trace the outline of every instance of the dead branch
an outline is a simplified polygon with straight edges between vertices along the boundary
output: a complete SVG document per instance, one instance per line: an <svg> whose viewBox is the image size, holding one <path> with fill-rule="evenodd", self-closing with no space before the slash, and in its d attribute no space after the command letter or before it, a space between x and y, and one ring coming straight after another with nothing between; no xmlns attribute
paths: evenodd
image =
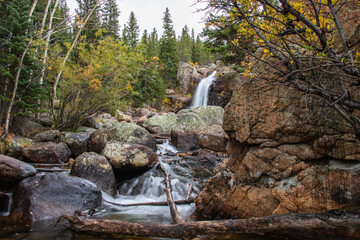
<svg viewBox="0 0 360 240"><path fill-rule="evenodd" d="M147 223L138 223L115 220L95 219L87 219L74 215L64 215L58 221L65 219L69 221L71 229L76 232L111 233L155 237L165 237L176 238L193 237L198 235L219 234L280 234L283 236L291 236L300 239L306 237L306 239L360 239L360 218L359 212L355 213L348 213L341 211L330 211L330 212L311 214L295 214L275 215L263 217L257 217L245 219L209 221L185 222L172 225L166 225Z"/></svg>
<svg viewBox="0 0 360 240"><path fill-rule="evenodd" d="M161 161L159 165L164 175L165 186L166 186L165 190L167 198L167 202L169 206L171 215L175 223L179 224L184 222L184 221L178 211L175 203L174 202L173 197L171 192L172 192L169 178L168 174L165 168L164 167L162 162Z"/></svg>
<svg viewBox="0 0 360 240"><path fill-rule="evenodd" d="M105 200L104 201L106 202L115 205L124 207L135 206L167 206L168 204L168 202L149 202L139 203L125 204L117 203ZM194 202L194 198L191 198L183 200L177 200L173 202L176 204L190 204Z"/></svg>

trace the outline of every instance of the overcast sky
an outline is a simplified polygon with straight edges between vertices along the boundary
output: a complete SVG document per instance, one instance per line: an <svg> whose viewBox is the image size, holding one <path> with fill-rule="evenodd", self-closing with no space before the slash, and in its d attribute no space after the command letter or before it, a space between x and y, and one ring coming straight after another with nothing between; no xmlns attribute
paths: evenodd
<svg viewBox="0 0 360 240"><path fill-rule="evenodd" d="M177 36L181 34L182 29L186 24L191 30L193 27L197 34L201 33L202 29L204 26L203 19L204 13L198 13L195 11L205 5L198 5L192 6L197 0L117 0L119 11L120 9L120 26L122 30L124 24L128 22L130 12L133 11L138 21L140 29L140 36L145 28L147 29L150 33L155 26L160 36L163 30L162 27L163 23L162 20L166 7L169 8L173 23ZM67 1L72 13L77 6L77 5L75 0L67 0Z"/></svg>

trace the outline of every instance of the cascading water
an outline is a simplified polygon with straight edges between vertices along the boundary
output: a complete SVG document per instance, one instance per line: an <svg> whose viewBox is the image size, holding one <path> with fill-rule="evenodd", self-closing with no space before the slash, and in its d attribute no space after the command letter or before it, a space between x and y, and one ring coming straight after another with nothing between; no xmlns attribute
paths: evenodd
<svg viewBox="0 0 360 240"><path fill-rule="evenodd" d="M206 106L208 102L208 99L210 87L212 84L216 79L216 71L214 71L211 75L206 78L202 79L197 86L195 92L190 108L194 108L204 106Z"/></svg>
<svg viewBox="0 0 360 240"><path fill-rule="evenodd" d="M158 149L157 153L161 162L156 165L151 170L136 178L123 182L118 189L118 195L114 198L103 192L103 197L105 201L121 204L146 203L151 202L166 202L165 185L163 175L158 166L158 164L163 164L163 166L169 174L171 182L172 192L174 200L185 200L189 187L192 186L192 191L189 198L195 197L200 191L198 182L193 179L187 168L181 164L181 159L176 156L177 149L167 140L158 145ZM120 206L109 203L104 203L104 213L96 217L103 218L116 218L137 221L154 221L166 223L172 222L172 220L168 206ZM187 205L179 205L178 208L182 215L189 216L194 209L194 203Z"/></svg>

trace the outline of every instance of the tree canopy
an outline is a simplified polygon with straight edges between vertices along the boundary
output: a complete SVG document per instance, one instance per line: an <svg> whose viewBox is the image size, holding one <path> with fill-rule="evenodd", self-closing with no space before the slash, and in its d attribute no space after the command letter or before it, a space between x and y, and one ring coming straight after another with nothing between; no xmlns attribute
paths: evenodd
<svg viewBox="0 0 360 240"><path fill-rule="evenodd" d="M246 68L245 74L253 78L258 78L266 76L271 72L278 76L280 81L290 84L301 92L320 99L335 110L348 126L353 128L356 136L360 139L360 120L357 112L360 108L358 89L360 84L359 51L359 41L352 41L351 35L351 28L355 29L358 22L351 22L349 13L359 8L358 1L346 0L347 1L319 0L300 1L294 0L232 0L228 1L218 0L205 0L208 4L208 10L214 13L207 18L207 29L209 40L215 42L224 38L232 45L230 49L236 49L244 53L242 58L243 64ZM260 74L253 70L256 61L266 65L265 71ZM225 35L213 34L217 30L221 30ZM226 35L226 31L232 33Z"/></svg>

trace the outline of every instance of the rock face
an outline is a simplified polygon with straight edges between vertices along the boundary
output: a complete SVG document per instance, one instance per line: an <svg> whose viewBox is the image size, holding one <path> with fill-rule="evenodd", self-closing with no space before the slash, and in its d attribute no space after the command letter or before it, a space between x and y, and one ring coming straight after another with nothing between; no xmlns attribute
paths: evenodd
<svg viewBox="0 0 360 240"><path fill-rule="evenodd" d="M36 170L32 165L4 155L0 155L0 190L9 190L16 186L20 181L28 177L33 176L35 175L37 171Z"/></svg>
<svg viewBox="0 0 360 240"><path fill-rule="evenodd" d="M88 146L87 141L89 138L91 134L87 132L81 132L77 133L69 132L62 132L59 137L59 142L64 142L69 148L71 152L71 157L76 157L85 152L88 150Z"/></svg>
<svg viewBox="0 0 360 240"><path fill-rule="evenodd" d="M99 154L92 152L85 152L76 158L71 169L70 175L83 178L88 180L96 184L102 191L106 192L114 197L116 194L116 183L114 174L112 168L110 164L105 157Z"/></svg>
<svg viewBox="0 0 360 240"><path fill-rule="evenodd" d="M38 163L60 163L67 162L71 154L70 150L65 143L58 143L58 144L51 142L36 142L23 149L22 153L24 158L29 161L31 162Z"/></svg>
<svg viewBox="0 0 360 240"><path fill-rule="evenodd" d="M151 133L161 135L170 135L171 131L171 128L175 125L176 121L177 118L175 113L165 113L167 114L160 115L156 115L147 120L144 124L144 127Z"/></svg>
<svg viewBox="0 0 360 240"><path fill-rule="evenodd" d="M232 93L236 88L237 86L236 81L236 77L238 74L236 71L229 67L221 67L217 69L218 74L216 79L210 88L208 104L213 105L220 106L224 108L230 100L232 95Z"/></svg>
<svg viewBox="0 0 360 240"><path fill-rule="evenodd" d="M102 202L102 197L100 189L93 183L85 179L74 177L61 173L50 173L52 174L40 175L27 178L20 182L13 194L13 202L10 215L10 220L23 221L34 221L59 217L64 214L73 214L75 210L79 209L84 210L101 206Z"/></svg>
<svg viewBox="0 0 360 240"><path fill-rule="evenodd" d="M195 89L197 84L202 77L204 77L202 74L198 73L197 69L193 66L187 63L181 63L179 67L178 76L178 80L180 87L180 92L183 94L193 93Z"/></svg>
<svg viewBox="0 0 360 240"><path fill-rule="evenodd" d="M90 135L88 142L89 150L96 152L100 154L103 150L105 146L108 141L122 141L122 142L138 144L147 146L156 151L156 143L155 139L151 136L149 132L143 128L135 124L126 123L112 122L113 127L107 128L108 129L99 130Z"/></svg>
<svg viewBox="0 0 360 240"><path fill-rule="evenodd" d="M223 128L228 134L230 138L227 148L228 158L217 167L205 188L196 199L197 210L193 215L199 219L230 218L242 218L294 212L299 213L312 213L352 206L360 208L360 189L356 186L360 185L360 142L356 140L350 129L344 128L342 124L330 124L324 116L333 120L342 121L331 109L324 109L313 100L307 98L285 84L275 85L270 81L253 81L249 84L245 84L246 77L238 79L241 87L234 91L233 96L225 111Z"/></svg>
<svg viewBox="0 0 360 240"><path fill-rule="evenodd" d="M106 157L114 168L116 174L118 179L122 179L127 178L128 174L130 177L134 173L140 173L145 171L154 166L158 159L157 154L151 149L145 146L136 144L129 144L116 141L111 141L106 144L102 154Z"/></svg>

